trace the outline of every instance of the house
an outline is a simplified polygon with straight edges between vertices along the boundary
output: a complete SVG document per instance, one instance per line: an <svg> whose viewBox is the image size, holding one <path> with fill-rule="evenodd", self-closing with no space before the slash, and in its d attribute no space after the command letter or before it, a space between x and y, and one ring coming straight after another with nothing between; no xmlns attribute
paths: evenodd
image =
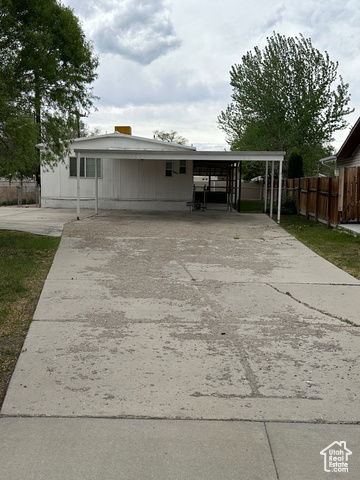
<svg viewBox="0 0 360 480"><path fill-rule="evenodd" d="M336 168L337 172L341 167L355 167L360 166L360 116L359 118L351 130L348 136L341 147L336 156L337 157L336 164Z"/></svg>
<svg viewBox="0 0 360 480"><path fill-rule="evenodd" d="M94 180L97 175L98 182L98 191L99 207L106 209L163 209L167 207L171 209L183 208L185 203L192 199L192 163L186 161L186 154L195 148L137 137L115 131L114 133L85 138L76 139L71 145L71 152L65 163L57 165L52 171L42 167L41 178L42 188L41 201L42 207L69 208L76 208L77 194L77 151L83 152L80 159L81 203L81 208L93 208L95 192L94 187ZM164 160L155 161L145 156L156 152L160 155L172 152L179 154L179 160L168 160L165 155ZM125 153L125 157L120 160L115 158L115 152L121 151ZM138 158L134 158L134 151L139 153ZM128 159L125 152L129 152ZM113 150L114 156L110 155Z"/></svg>
<svg viewBox="0 0 360 480"><path fill-rule="evenodd" d="M130 127L115 127L115 132L109 134L75 139L71 145L70 156L52 170L41 167L41 203L42 207L63 208L84 208L117 209L148 210L187 210L194 199L194 176L199 175L209 177L220 176L226 179L225 205L235 203L238 194L236 186L237 165L240 161L255 160L282 164L285 152L240 152L218 151L198 151L193 147L133 136Z"/></svg>
<svg viewBox="0 0 360 480"><path fill-rule="evenodd" d="M319 453L324 456L324 471L329 473L330 472L339 472L344 473L348 472L349 468L348 463L348 457L353 454L346 446L346 442L344 441L339 442L335 441Z"/></svg>

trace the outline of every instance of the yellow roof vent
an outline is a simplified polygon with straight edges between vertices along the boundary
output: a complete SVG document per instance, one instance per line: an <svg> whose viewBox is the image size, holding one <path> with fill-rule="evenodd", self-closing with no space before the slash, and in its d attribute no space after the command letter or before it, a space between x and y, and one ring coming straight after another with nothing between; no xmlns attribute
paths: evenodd
<svg viewBox="0 0 360 480"><path fill-rule="evenodd" d="M132 130L131 126L115 126L115 131L122 134L132 135Z"/></svg>

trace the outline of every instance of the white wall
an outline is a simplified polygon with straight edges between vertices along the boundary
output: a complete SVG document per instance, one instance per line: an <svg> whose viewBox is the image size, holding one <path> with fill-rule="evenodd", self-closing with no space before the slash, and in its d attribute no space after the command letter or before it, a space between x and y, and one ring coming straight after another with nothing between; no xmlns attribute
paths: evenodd
<svg viewBox="0 0 360 480"><path fill-rule="evenodd" d="M336 165L337 169L337 170L341 167L356 167L360 166L360 144L355 151L351 158L342 160L338 160Z"/></svg>
<svg viewBox="0 0 360 480"><path fill-rule="evenodd" d="M111 208L126 209L166 209L171 210L186 209L186 202L192 200L192 162L188 160L186 174L174 173L172 177L165 177L165 171L166 161L158 160L134 160L102 159L102 178L98 179L99 195L99 209ZM41 179L42 183L42 206L57 208L75 208L77 195L77 178L69 176L68 159L66 163L55 167L53 171L42 171ZM81 208L94 208L95 186L95 178L80 178L80 184ZM179 173L179 161L173 163L173 170Z"/></svg>

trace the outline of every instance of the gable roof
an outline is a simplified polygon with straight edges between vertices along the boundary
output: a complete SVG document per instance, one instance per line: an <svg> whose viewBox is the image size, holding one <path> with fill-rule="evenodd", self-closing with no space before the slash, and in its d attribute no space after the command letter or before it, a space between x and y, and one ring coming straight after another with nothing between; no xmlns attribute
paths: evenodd
<svg viewBox="0 0 360 480"><path fill-rule="evenodd" d="M196 147L174 143L161 141L161 140L145 138L132 135L123 134L116 131L109 134L104 134L87 137L82 137L71 140L70 145L70 150L83 149L93 150L106 148L110 149L135 150L142 151L184 151L188 152L196 151ZM45 149L46 148L45 144L41 143L36 146L41 149Z"/></svg>
<svg viewBox="0 0 360 480"><path fill-rule="evenodd" d="M343 144L337 154L337 159L340 160L349 159L353 154L359 145L360 143L360 116L359 118L351 130L348 136Z"/></svg>
<svg viewBox="0 0 360 480"><path fill-rule="evenodd" d="M105 141L108 148L119 148L127 150L129 149L148 150L172 150L193 151L197 149L192 146L182 145L175 143L161 141L156 139L152 139L125 134L116 131L109 134L103 134L90 137L85 137L77 138L72 141L72 148L74 149L80 146L76 144L81 144L82 147L93 149L98 145L101 147Z"/></svg>

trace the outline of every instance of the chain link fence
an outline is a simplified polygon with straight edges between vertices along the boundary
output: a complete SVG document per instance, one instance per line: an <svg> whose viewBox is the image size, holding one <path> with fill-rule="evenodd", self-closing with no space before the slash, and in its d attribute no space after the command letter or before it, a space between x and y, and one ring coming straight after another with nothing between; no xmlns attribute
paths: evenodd
<svg viewBox="0 0 360 480"><path fill-rule="evenodd" d="M40 204L40 189L39 185L35 182L16 182L0 181L0 206L13 205L19 205L17 206L25 205Z"/></svg>

